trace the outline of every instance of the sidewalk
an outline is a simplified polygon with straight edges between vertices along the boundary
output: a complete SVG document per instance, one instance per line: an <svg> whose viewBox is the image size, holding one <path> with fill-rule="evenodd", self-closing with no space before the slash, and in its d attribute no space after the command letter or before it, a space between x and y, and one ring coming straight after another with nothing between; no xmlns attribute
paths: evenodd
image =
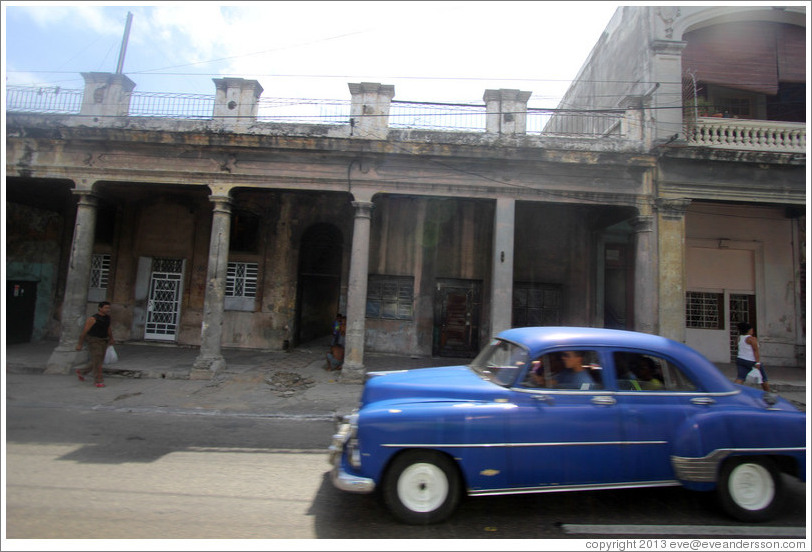
<svg viewBox="0 0 812 552"><path fill-rule="evenodd" d="M121 361L104 369L106 388L94 388L90 378L82 384L74 375L49 375L43 373L48 359L58 343L47 341L8 346L4 352L6 395L7 404L149 412L159 411L194 414L327 419L350 412L358 404L362 384L339 383L338 373L325 371L327 342L313 342L288 352L228 349L222 351L228 367L210 380L189 380L189 374L199 352L198 348L159 344L125 343L115 345ZM772 389L804 410L807 402L806 368L802 367L766 367ZM365 353L364 360L366 371L420 368L432 366L466 364L471 359L416 357ZM735 376L735 364L716 364L731 381Z"/></svg>
<svg viewBox="0 0 812 552"><path fill-rule="evenodd" d="M46 364L57 343L50 341L7 346L4 355L7 404L23 404L30 406L90 408L99 410L156 411L193 414L328 419L351 412L358 405L362 384L339 383L339 372L325 371L328 337L323 344L317 341L287 352L228 349L222 351L228 367L210 380L189 380L189 374L199 353L199 348L172 345L133 343L115 344L120 361L104 368L106 388L94 388L91 377L80 383L74 373L67 375L44 374ZM366 353L364 359L366 371L414 368L468 363L470 359L415 357Z"/></svg>

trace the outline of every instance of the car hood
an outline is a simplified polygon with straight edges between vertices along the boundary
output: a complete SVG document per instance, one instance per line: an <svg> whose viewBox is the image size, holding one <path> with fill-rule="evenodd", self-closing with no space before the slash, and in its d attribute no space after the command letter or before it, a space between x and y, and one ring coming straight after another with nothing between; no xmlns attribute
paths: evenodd
<svg viewBox="0 0 812 552"><path fill-rule="evenodd" d="M395 400L404 401L427 401L450 400L454 401L465 400L472 401L491 400L507 392L504 388L482 378L467 366L452 366L450 367L425 368L388 372L378 372L370 373L362 394L361 403L362 407L374 402Z"/></svg>

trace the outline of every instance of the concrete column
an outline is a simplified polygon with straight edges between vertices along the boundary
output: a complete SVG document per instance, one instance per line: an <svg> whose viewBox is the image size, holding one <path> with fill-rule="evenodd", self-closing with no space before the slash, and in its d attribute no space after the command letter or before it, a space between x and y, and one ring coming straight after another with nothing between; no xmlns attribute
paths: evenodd
<svg viewBox="0 0 812 552"><path fill-rule="evenodd" d="M512 298L515 223L515 199L497 198L494 219L494 227L491 290L490 334L495 335L501 331L510 328L512 324Z"/></svg>
<svg viewBox="0 0 812 552"><path fill-rule="evenodd" d="M86 349L78 352L75 348L87 317L88 284L90 276L97 215L98 198L92 192L75 190L72 192L78 196L78 203L64 296L61 317L62 326L59 344L52 353L46 365L45 374L66 374L76 367L83 366L89 361Z"/></svg>
<svg viewBox="0 0 812 552"><path fill-rule="evenodd" d="M659 286L659 334L681 342L685 342L685 283L686 279L685 260L685 214L691 202L689 199L658 199L655 204L657 211Z"/></svg>
<svg viewBox="0 0 812 552"><path fill-rule="evenodd" d="M388 132L388 124L391 101L395 93L394 85L383 85L379 83L349 83L351 95L351 135L355 137L385 139Z"/></svg>
<svg viewBox="0 0 812 552"><path fill-rule="evenodd" d="M674 109L675 103L681 102L682 94L682 53L687 43L682 41L666 40L653 40L650 47L654 53L650 68L652 81L661 84L652 96L651 107L654 111L656 117L649 129L652 135L648 138L652 141L667 140L676 135L684 140L684 133L681 109Z"/></svg>
<svg viewBox="0 0 812 552"><path fill-rule="evenodd" d="M371 214L374 204L369 201L354 201L355 214L351 253L347 305L347 322L345 356L340 382L345 383L358 383L363 381L364 375L363 359L365 336L365 318L368 278Z"/></svg>
<svg viewBox="0 0 812 552"><path fill-rule="evenodd" d="M85 81L85 85L80 114L97 117L113 117L128 116L132 91L136 83L123 74L95 72L81 73ZM110 121L99 121L108 125Z"/></svg>
<svg viewBox="0 0 812 552"><path fill-rule="evenodd" d="M486 90L483 97L486 104L486 132L490 134L515 135L526 135L527 115L527 103L532 93L520 91L516 89L500 89L498 90Z"/></svg>
<svg viewBox="0 0 812 552"><path fill-rule="evenodd" d="M200 353L195 361L189 379L208 379L217 371L225 368L226 364L221 352L222 331L229 248L231 216L231 198L227 195L211 195L210 200L214 204L213 208L212 225L207 273L207 282L204 303Z"/></svg>
<svg viewBox="0 0 812 552"><path fill-rule="evenodd" d="M258 112L258 101L263 89L258 81L239 78L222 78L220 79L212 79L216 88L215 103L213 113L213 121L222 127L237 130L244 129L255 123Z"/></svg>
<svg viewBox="0 0 812 552"><path fill-rule="evenodd" d="M657 333L658 313L658 285L655 235L653 229L654 217L649 214L639 216L632 220L635 240L634 286L634 329L641 332L653 334Z"/></svg>

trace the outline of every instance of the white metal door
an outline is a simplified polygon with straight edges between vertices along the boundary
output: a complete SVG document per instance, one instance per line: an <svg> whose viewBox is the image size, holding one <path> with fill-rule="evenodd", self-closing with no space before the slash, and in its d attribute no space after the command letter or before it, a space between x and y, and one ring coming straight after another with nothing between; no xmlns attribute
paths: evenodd
<svg viewBox="0 0 812 552"><path fill-rule="evenodd" d="M147 317L144 336L145 340L175 341L177 336L177 329L179 324L185 259L154 258L152 262L147 311Z"/></svg>

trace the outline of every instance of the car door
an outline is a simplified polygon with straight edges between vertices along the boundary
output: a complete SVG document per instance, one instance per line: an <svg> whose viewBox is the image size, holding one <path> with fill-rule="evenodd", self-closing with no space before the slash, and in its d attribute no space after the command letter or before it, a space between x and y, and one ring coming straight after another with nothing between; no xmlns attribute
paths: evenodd
<svg viewBox="0 0 812 552"><path fill-rule="evenodd" d="M586 351L590 370L594 376L595 383L588 389L560 389L552 386L534 387L527 382L518 382L514 388L514 408L510 411L507 430L511 485L515 488L531 488L592 485L621 482L624 478L620 415L613 392L606 389L601 373L602 358L600 350ZM549 382L554 373L550 371L555 352L540 357Z"/></svg>
<svg viewBox="0 0 812 552"><path fill-rule="evenodd" d="M674 360L647 351L614 351L611 360L617 388L617 411L621 413L625 455L623 461L630 474L630 481L661 482L674 481L675 477L670 458L676 432L692 416L713 406L713 399L701 390L685 373Z"/></svg>

